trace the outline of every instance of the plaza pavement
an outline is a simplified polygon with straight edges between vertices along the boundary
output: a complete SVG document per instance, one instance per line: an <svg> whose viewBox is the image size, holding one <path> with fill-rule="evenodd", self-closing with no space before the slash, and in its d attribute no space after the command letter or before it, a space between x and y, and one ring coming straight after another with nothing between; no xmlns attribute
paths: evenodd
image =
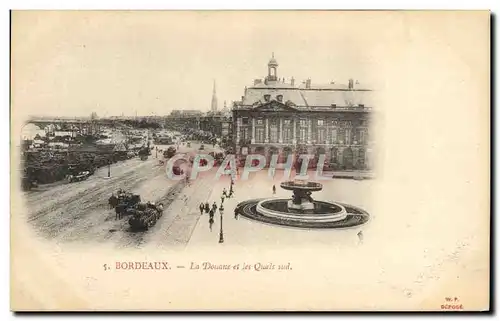
<svg viewBox="0 0 500 321"><path fill-rule="evenodd" d="M268 178L268 171L251 172L248 180L236 179L234 187L235 195L231 198L224 200L223 228L224 244L218 244L220 227L220 214L217 210L212 232L209 228L209 218L207 214L202 214L188 244L188 247L219 246L246 246L285 247L294 248L298 246L330 245L334 246L345 245L356 245L358 240L357 233L361 230L367 229L368 225L354 228L339 230L321 230L301 229L270 225L248 219L240 215L237 221L234 216L234 210L238 203L247 200L257 198L291 198L292 192L282 189L279 185L283 180L283 171L277 170L274 179ZM328 200L348 203L362 208L370 212L370 196L373 181L367 180L332 179L327 181L320 181L323 185L323 190L313 193L312 197L317 200ZM220 196L224 188L229 191L230 181L229 177L224 177L218 180L213 180L212 190L208 200L211 205L216 200L219 207L221 202ZM273 183L276 187L276 195L271 194Z"/></svg>

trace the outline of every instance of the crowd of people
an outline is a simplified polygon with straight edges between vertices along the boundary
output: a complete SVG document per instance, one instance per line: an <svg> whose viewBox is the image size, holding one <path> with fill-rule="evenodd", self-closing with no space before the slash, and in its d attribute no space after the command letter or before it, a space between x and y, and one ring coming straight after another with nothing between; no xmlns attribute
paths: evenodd
<svg viewBox="0 0 500 321"><path fill-rule="evenodd" d="M209 215L209 227L211 232L212 229L216 212L218 208L220 213L224 211L224 200L227 198L232 198L234 195L234 182L231 178L230 190L228 191L224 188L220 198L222 199L219 207L216 201L213 202L211 206L208 201L199 204L200 215L207 214ZM235 209L235 219L238 219L238 215Z"/></svg>

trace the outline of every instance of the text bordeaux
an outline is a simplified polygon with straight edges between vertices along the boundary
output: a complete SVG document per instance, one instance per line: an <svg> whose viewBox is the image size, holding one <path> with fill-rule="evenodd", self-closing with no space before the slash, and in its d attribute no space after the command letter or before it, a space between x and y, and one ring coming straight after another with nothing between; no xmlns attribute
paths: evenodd
<svg viewBox="0 0 500 321"><path fill-rule="evenodd" d="M166 270L170 269L170 267L167 262L130 262L132 261L127 262L123 262L117 261L115 267L118 270Z"/></svg>

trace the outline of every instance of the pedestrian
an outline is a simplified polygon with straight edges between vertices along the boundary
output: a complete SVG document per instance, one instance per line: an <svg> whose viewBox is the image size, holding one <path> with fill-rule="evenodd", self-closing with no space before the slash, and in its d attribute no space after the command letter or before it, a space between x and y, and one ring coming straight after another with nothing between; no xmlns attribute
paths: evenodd
<svg viewBox="0 0 500 321"><path fill-rule="evenodd" d="M238 208L235 208L234 213L234 217L237 221L238 220L239 212Z"/></svg>
<svg viewBox="0 0 500 321"><path fill-rule="evenodd" d="M200 215L202 215L204 210L204 206L205 207L203 203L200 203L199 207L200 211Z"/></svg>
<svg viewBox="0 0 500 321"><path fill-rule="evenodd" d="M209 219L209 227L211 232L212 232L212 228L214 221L212 217Z"/></svg>
<svg viewBox="0 0 500 321"><path fill-rule="evenodd" d="M273 195L276 194L276 188L274 184L272 188L273 192Z"/></svg>
<svg viewBox="0 0 500 321"><path fill-rule="evenodd" d="M214 202L212 206L212 208L214 211L214 213L217 209L218 208L215 201Z"/></svg>
<svg viewBox="0 0 500 321"><path fill-rule="evenodd" d="M222 194L224 197L227 197L227 193L226 188L224 188Z"/></svg>
<svg viewBox="0 0 500 321"><path fill-rule="evenodd" d="M209 215L212 220L215 214L215 210L214 209L210 209L209 214Z"/></svg>
<svg viewBox="0 0 500 321"><path fill-rule="evenodd" d="M209 213L210 207L208 201L205 203L205 212L208 213Z"/></svg>
<svg viewBox="0 0 500 321"><path fill-rule="evenodd" d="M222 196L221 194L221 204L223 204L225 197L224 193Z"/></svg>

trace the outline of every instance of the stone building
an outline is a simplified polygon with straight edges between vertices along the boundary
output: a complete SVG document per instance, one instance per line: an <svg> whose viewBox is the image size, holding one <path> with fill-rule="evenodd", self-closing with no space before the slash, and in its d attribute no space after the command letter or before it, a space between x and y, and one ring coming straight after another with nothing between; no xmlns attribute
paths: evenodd
<svg viewBox="0 0 500 321"><path fill-rule="evenodd" d="M224 146L231 145L232 139L232 132L233 126L232 115L231 110L227 106L225 101L224 103L224 108L220 111L213 112L211 111L207 113L202 117L198 118L199 124L198 129L209 132L220 138Z"/></svg>
<svg viewBox="0 0 500 321"><path fill-rule="evenodd" d="M336 170L370 169L372 165L372 143L369 129L373 105L373 91L363 87L350 78L347 85L332 83L325 85L313 85L310 79L297 86L293 77L286 82L285 78L278 77L278 63L273 55L268 64L268 74L264 80L256 79L252 87L246 88L240 101L233 103L233 140L235 153L242 162L249 153L264 155L269 162L273 154L278 154L278 164L286 163L289 154L309 154L313 158L309 163L314 168L321 154L327 155L324 166Z"/></svg>

